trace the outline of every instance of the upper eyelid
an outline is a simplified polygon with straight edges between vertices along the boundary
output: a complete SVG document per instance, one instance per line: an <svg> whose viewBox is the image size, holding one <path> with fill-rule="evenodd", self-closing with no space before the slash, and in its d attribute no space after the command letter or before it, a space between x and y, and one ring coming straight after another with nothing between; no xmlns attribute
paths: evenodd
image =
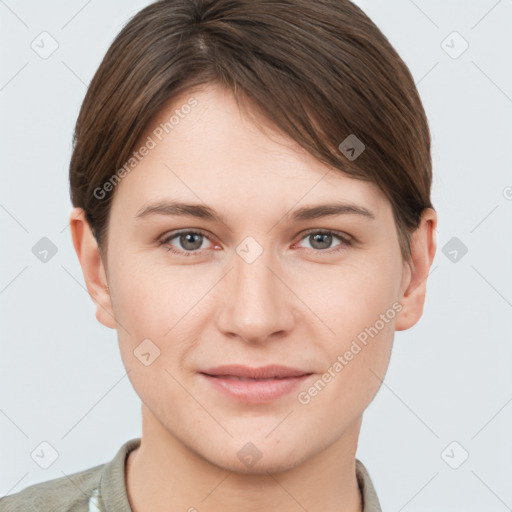
<svg viewBox="0 0 512 512"><path fill-rule="evenodd" d="M307 237L312 234L317 233L327 234L331 234L339 239L340 239L341 243L349 245L355 242L355 240L352 236L347 233L336 231L338 230L326 229L312 229L302 233L300 237L296 243L300 242ZM323 251L319 252L328 252L329 250Z"/></svg>
<svg viewBox="0 0 512 512"><path fill-rule="evenodd" d="M207 238L211 241L211 235L207 234L209 233L198 228L192 228L188 229L182 229L175 232L172 232L169 234L164 235L160 240L163 244L174 238L182 234L190 233L199 234Z"/></svg>

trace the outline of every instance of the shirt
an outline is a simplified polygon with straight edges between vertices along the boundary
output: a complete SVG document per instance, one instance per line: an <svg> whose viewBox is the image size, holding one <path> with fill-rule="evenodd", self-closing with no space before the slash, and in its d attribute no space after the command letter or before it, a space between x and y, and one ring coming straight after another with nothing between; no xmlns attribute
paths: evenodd
<svg viewBox="0 0 512 512"><path fill-rule="evenodd" d="M0 512L133 512L130 506L127 494L125 474L125 465L128 454L140 445L141 438L135 438L124 443L111 461L70 475L31 485L19 492L0 498ZM363 502L363 512L382 512L373 484L363 463L356 458L356 475Z"/></svg>

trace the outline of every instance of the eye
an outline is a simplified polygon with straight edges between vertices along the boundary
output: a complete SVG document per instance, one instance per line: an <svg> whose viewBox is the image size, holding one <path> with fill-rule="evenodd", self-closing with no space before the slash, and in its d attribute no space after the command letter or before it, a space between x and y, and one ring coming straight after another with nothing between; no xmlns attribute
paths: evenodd
<svg viewBox="0 0 512 512"><path fill-rule="evenodd" d="M207 233L200 230L184 230L177 232L171 233L159 242L159 246L164 246L167 251L184 256L194 256L200 254L202 250L206 248L204 243L210 239ZM307 233L300 240L308 240L312 246L304 248L320 252L331 253L340 251L346 248L352 244L351 237L335 231L327 230L315 230ZM337 239L341 242L332 248L333 239ZM171 242L176 239L177 247Z"/></svg>
<svg viewBox="0 0 512 512"><path fill-rule="evenodd" d="M205 248L202 244L209 239L206 233L200 230L185 230L180 232L172 233L159 242L160 245L165 247L170 252L187 256L192 256L200 252L200 250ZM178 248L170 242L176 238L179 246Z"/></svg>
<svg viewBox="0 0 512 512"><path fill-rule="evenodd" d="M344 235L335 231L324 230L309 231L301 240L308 240L311 245L311 249L318 251L331 253L340 251L351 245L352 241L348 235ZM331 248L334 239L338 239L342 243L337 244L333 250L326 250Z"/></svg>

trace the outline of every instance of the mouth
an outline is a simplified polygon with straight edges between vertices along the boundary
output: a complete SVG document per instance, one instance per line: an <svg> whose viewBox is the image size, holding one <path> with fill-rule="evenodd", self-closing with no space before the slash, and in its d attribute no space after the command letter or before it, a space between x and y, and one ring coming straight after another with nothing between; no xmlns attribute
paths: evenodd
<svg viewBox="0 0 512 512"><path fill-rule="evenodd" d="M216 391L240 402L251 403L266 403L287 395L313 374L311 372L279 365L272 365L256 368L238 365L229 365L206 370L199 373L212 387Z"/></svg>
<svg viewBox="0 0 512 512"><path fill-rule="evenodd" d="M229 375L210 375L205 373L205 375L212 377L232 380L247 381L253 382L256 381L267 381L280 380L290 378L296 378L294 377L281 377L259 378L252 378L239 376Z"/></svg>

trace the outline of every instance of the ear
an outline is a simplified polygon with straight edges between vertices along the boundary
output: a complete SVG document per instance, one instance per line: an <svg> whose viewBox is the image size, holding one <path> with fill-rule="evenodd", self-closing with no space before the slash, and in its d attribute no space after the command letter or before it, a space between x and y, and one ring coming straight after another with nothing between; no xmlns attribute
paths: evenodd
<svg viewBox="0 0 512 512"><path fill-rule="evenodd" d="M396 318L395 329L399 331L408 329L416 324L422 315L425 300L427 279L431 265L435 255L437 245L436 240L437 213L431 208L426 208L422 213L420 222L416 230L411 235L411 257L409 261L405 262L400 296L399 301L402 307Z"/></svg>
<svg viewBox="0 0 512 512"><path fill-rule="evenodd" d="M107 286L107 279L104 266L96 240L85 217L85 211L81 208L73 208L70 217L70 227L74 247L81 265L84 278L87 289L92 299L96 306L96 317L98 321L107 327L115 329L117 324L114 315L109 292Z"/></svg>

